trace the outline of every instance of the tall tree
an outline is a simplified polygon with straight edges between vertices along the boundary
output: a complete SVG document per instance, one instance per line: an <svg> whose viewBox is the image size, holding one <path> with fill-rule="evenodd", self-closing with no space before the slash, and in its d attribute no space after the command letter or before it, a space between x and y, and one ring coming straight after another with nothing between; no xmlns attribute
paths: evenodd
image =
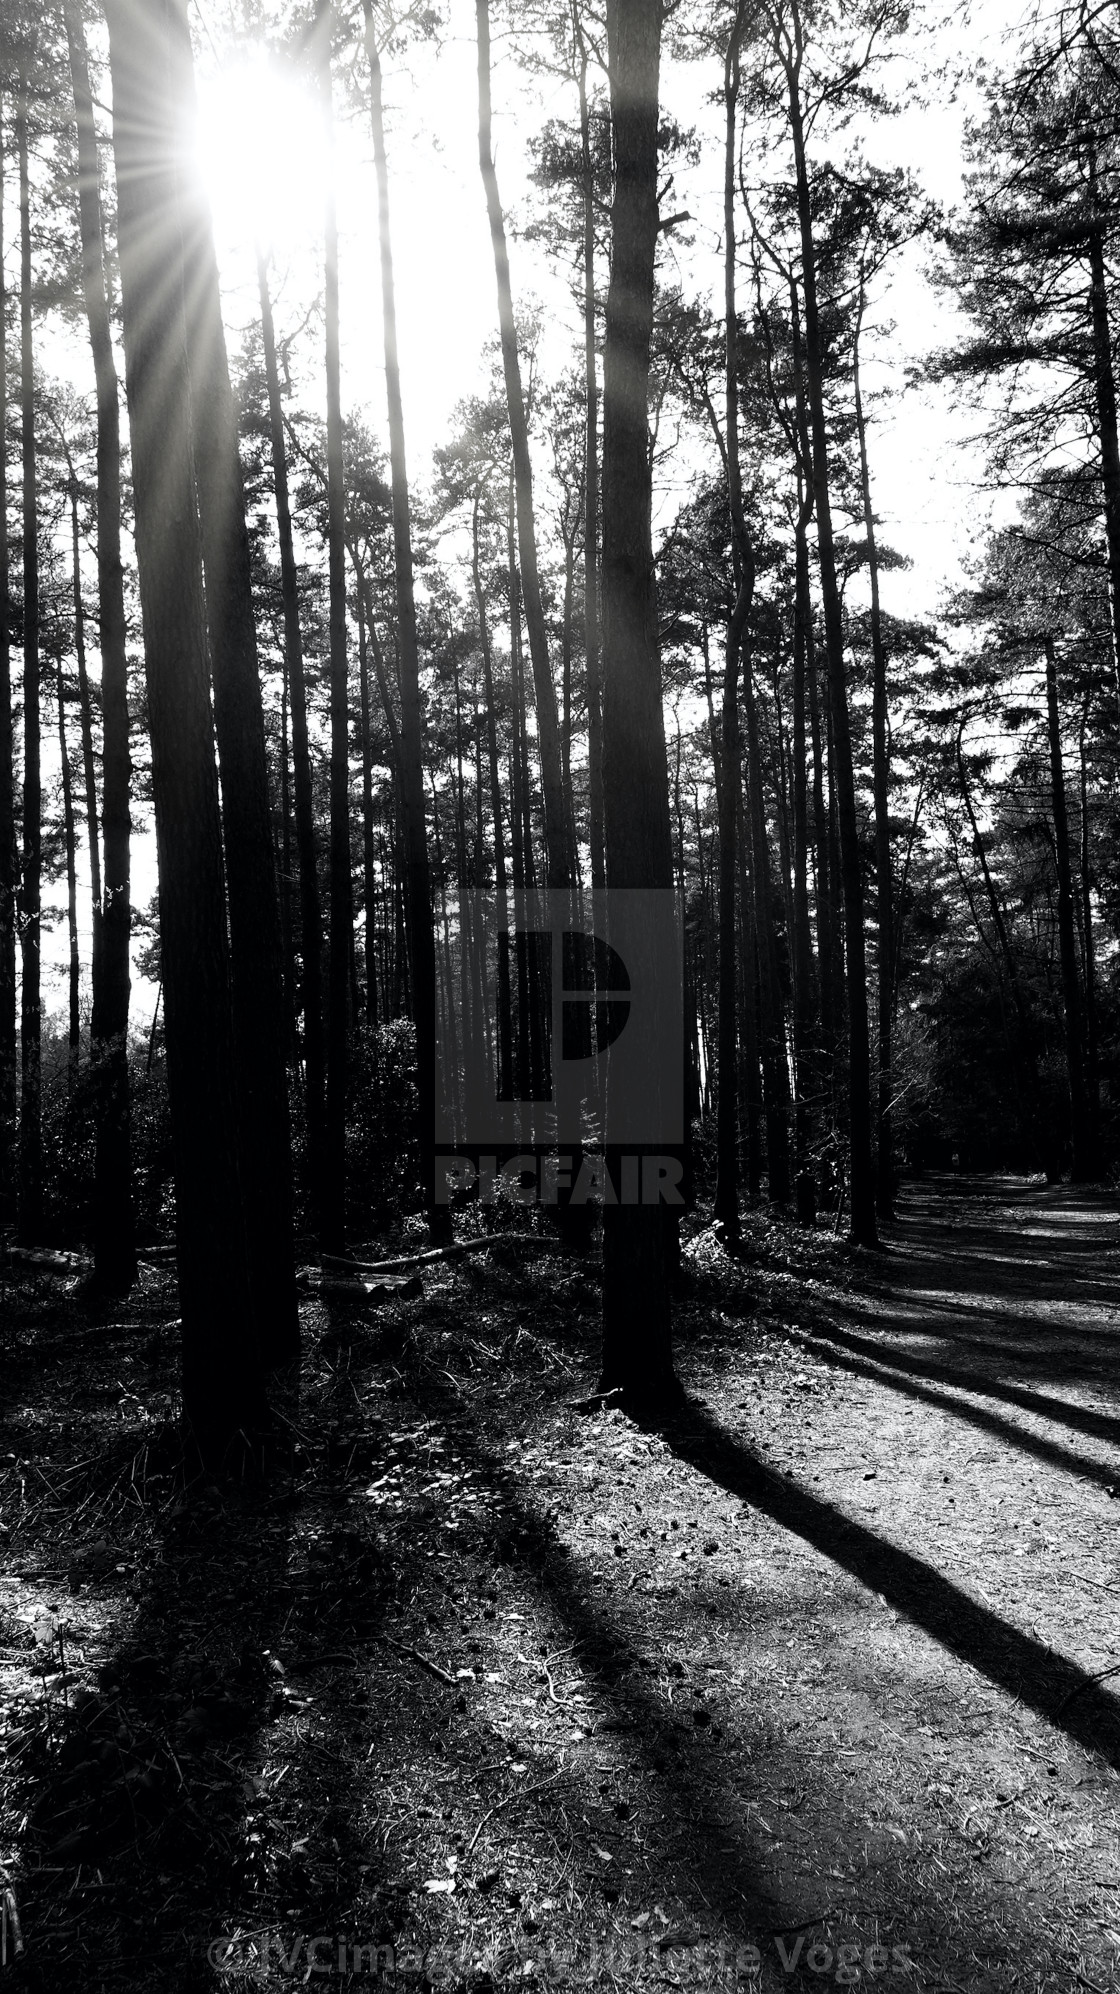
<svg viewBox="0 0 1120 1994"><path fill-rule="evenodd" d="M265 1408L236 1139L237 1110L221 832L210 698L201 545L191 461L188 368L178 221L179 146L185 107L175 94L183 21L182 0L107 0L123 324L160 884L160 927L167 1058L175 1160L177 1254L183 1347L183 1410L195 1444L205 1458L217 1459L262 1428Z"/></svg>
<svg viewBox="0 0 1120 1994"><path fill-rule="evenodd" d="M199 175L179 179L179 210L192 448L205 576L205 598L221 783L242 1159L241 1175L257 1308L268 1359L281 1367L298 1359L299 1339L293 1244L293 1202L282 947L246 514L236 415L229 375L212 225ZM175 93L186 106L194 101L193 63L185 13L174 17L181 25Z"/></svg>
<svg viewBox="0 0 1120 1994"><path fill-rule="evenodd" d="M121 548L122 501L119 392L108 308L97 140L83 24L77 0L66 0L65 17L77 131L83 292L94 366L97 403L97 545L103 772L101 817L104 843L101 904L95 913L91 1055L96 1121L94 1279L105 1292L125 1291L136 1272L131 1174L131 1138L127 1040L130 987L130 770L125 608Z"/></svg>
<svg viewBox="0 0 1120 1994"><path fill-rule="evenodd" d="M478 154L488 211L497 286L500 336L513 457L521 593L529 644L535 698L542 781L548 884L554 888L575 883L574 832L564 793L556 694L551 668L539 577L531 459L504 219L492 150L489 0L476 0L479 114Z"/></svg>
<svg viewBox="0 0 1120 1994"><path fill-rule="evenodd" d="M422 725L410 505L399 361L387 161L382 104L381 67L370 0L363 0L371 80L371 118L378 191L379 235L386 386L389 419L394 558L401 691L400 786L407 878L406 902L416 1044L420 1156L423 1188L432 1235L450 1235L448 1206L436 1204L435 1167L436 1083L436 965L424 790Z"/></svg>
<svg viewBox="0 0 1120 1994"><path fill-rule="evenodd" d="M657 156L661 10L644 0L607 0L606 14L614 172L603 386L602 551L604 787L607 889L646 888L672 893L673 863L652 532L652 500L648 400L658 217ZM620 1203L604 1213L603 1388L657 1401L675 1389L671 1342L669 1220L662 1206Z"/></svg>
<svg viewBox="0 0 1120 1994"><path fill-rule="evenodd" d="M348 648L345 564L345 495L340 363L338 229L333 160L334 151L331 60L331 43L334 14L331 0L317 0L315 33L328 166L324 222L327 519L330 707L330 921L328 971L326 1108L320 1236L324 1251L341 1255L345 1246L346 1156L345 1149L353 898L350 854Z"/></svg>
<svg viewBox="0 0 1120 1994"><path fill-rule="evenodd" d="M18 868L15 807L15 780L10 618L10 592L11 586L8 507L8 381L7 313L8 291L4 260L4 199L5 163L4 100L0 91L0 1210L7 1218L14 1186L17 1120L17 990L16 955Z"/></svg>
<svg viewBox="0 0 1120 1994"><path fill-rule="evenodd" d="M833 525L829 438L824 396L824 356L817 282L817 252L803 82L806 59L806 33L800 0L779 0L769 11L769 35L785 84L787 117L794 159L797 221L801 247L806 387L812 455L813 488L818 544L840 848L848 1009L850 1230L856 1244L876 1243L875 1182L872 1146L871 1079L863 893L842 616ZM823 84L810 113L827 99L828 84Z"/></svg>
<svg viewBox="0 0 1120 1994"><path fill-rule="evenodd" d="M1058 931L1065 1023L1072 1132L1072 1182L1092 1181L1098 1172L1085 1068L1085 1037L1081 980L1077 956L1070 843L1063 763L1056 646L1051 633L1044 639L1046 707L1055 857L1058 886Z"/></svg>
<svg viewBox="0 0 1120 1994"><path fill-rule="evenodd" d="M258 250L257 264L281 577L285 659L291 714L294 807L299 878L302 976L303 1056L312 1206L317 1221L322 1194L323 1168L325 1063L322 1004L322 916L317 861L304 654L279 369L267 264L263 251Z"/></svg>
<svg viewBox="0 0 1120 1994"><path fill-rule="evenodd" d="M20 388L23 544L23 682L24 700L23 847L19 912L21 948L21 1090L19 1170L19 1238L24 1246L39 1243L43 1220L43 1159L41 1110L41 872L40 614L32 284L33 277L29 156L29 96L34 44L21 32L18 53L15 135L18 163L20 235Z"/></svg>

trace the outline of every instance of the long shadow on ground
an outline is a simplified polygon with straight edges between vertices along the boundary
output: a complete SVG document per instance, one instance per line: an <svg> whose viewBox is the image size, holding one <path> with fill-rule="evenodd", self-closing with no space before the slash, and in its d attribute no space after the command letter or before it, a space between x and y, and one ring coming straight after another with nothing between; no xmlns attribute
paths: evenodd
<svg viewBox="0 0 1120 1994"><path fill-rule="evenodd" d="M795 1332L792 1339L819 1357L827 1359L835 1368L869 1379L974 1426L1003 1442L1080 1478L1110 1489L1118 1479L1116 1465L1101 1463L1033 1433L996 1414L952 1394L921 1384L908 1375L892 1375L893 1358L876 1349L871 1361L847 1355L841 1350L832 1350L822 1339ZM986 1394L988 1386L975 1381L967 1389Z"/></svg>
<svg viewBox="0 0 1120 1994"><path fill-rule="evenodd" d="M845 1351L865 1364L852 1366L866 1375L868 1365L876 1366L876 1375L892 1371L998 1400L1088 1436L1120 1447L1120 1417L1005 1382L976 1361L952 1366L899 1349L893 1339L851 1332L831 1325L811 1338L799 1332L801 1342L842 1365ZM1081 1467L1076 1456L1070 1456L1068 1463L1061 1458L1065 1451L1060 1447L1054 1457L1060 1465L1070 1465L1076 1472L1089 1473L1089 1466ZM1005 1437L1017 1445L1022 1430L1007 1424ZM905 1380L882 1379L906 1389ZM934 1398L941 1403L943 1395L935 1393ZM836 1356L828 1347L837 1346Z"/></svg>
<svg viewBox="0 0 1120 1994"><path fill-rule="evenodd" d="M689 1400L684 1411L665 1422L648 1422L649 1429L660 1433L678 1457L730 1493L751 1504L825 1554L925 1630L952 1653L1065 1732L1087 1751L1099 1753L1114 1769L1120 1770L1120 1705L1090 1674L999 1618L920 1557L891 1544L788 1479L776 1477L754 1453L719 1426L699 1403Z"/></svg>

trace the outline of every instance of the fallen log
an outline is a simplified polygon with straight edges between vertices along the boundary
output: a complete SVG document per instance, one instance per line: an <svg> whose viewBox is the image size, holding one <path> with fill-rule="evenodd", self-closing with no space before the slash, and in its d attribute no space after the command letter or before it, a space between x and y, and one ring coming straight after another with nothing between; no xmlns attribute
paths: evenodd
<svg viewBox="0 0 1120 1994"><path fill-rule="evenodd" d="M364 1301L381 1302L414 1298L423 1295L423 1286L417 1274L399 1278L363 1279L355 1268L353 1278L346 1279L304 1268L297 1276L297 1287L306 1292ZM347 1264L338 1261L339 1266Z"/></svg>
<svg viewBox="0 0 1120 1994"><path fill-rule="evenodd" d="M67 1276L90 1271L91 1261L87 1255L47 1249L24 1248L13 1245L3 1251L3 1261L8 1264L46 1274Z"/></svg>
<svg viewBox="0 0 1120 1994"><path fill-rule="evenodd" d="M345 1269L357 1274L390 1274L413 1268L457 1258L473 1252L496 1248L529 1247L544 1251L557 1251L556 1241L535 1233L483 1235L440 1248L427 1250L378 1262L371 1262L326 1255L320 1256L323 1269Z"/></svg>

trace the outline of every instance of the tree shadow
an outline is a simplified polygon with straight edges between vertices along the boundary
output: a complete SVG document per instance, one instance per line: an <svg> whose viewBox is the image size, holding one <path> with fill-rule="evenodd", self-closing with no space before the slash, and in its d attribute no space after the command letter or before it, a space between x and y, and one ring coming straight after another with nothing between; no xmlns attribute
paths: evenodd
<svg viewBox="0 0 1120 1994"><path fill-rule="evenodd" d="M996 1399L1115 1446L1120 1446L1120 1418L993 1378L980 1364L951 1366L898 1349L892 1339L856 1334L831 1325L812 1335L799 1331L794 1333L803 1345L843 1367L840 1352L850 1352L884 1371L896 1371ZM1019 1444L1019 1431L1008 1425L1007 1436ZM1059 1465L1068 1465L1079 1458L1071 1455L1068 1462L1059 1460ZM1107 1479L1115 1480L1119 1471L1114 1468ZM888 1376L883 1376L884 1383L899 1383ZM947 1403L940 1394L934 1402ZM860 1374L868 1375L866 1364ZM966 1417L968 1408L960 1407Z"/></svg>
<svg viewBox="0 0 1120 1994"><path fill-rule="evenodd" d="M1120 1771L1120 1705L1089 1673L1001 1619L921 1558L890 1543L787 1478L776 1476L753 1452L719 1426L699 1403L691 1399L683 1411L664 1420L640 1422L662 1435L675 1454L731 1494L752 1505L826 1555L912 1620L952 1653L1075 1740L1085 1750L1099 1754Z"/></svg>

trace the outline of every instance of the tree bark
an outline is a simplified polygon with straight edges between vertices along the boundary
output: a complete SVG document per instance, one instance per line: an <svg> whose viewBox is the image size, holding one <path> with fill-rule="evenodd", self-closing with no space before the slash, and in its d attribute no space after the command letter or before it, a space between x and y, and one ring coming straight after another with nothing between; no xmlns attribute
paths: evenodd
<svg viewBox="0 0 1120 1994"><path fill-rule="evenodd" d="M880 604L878 559L860 375L859 348L865 297L861 283L853 341L853 386L859 454L861 497L868 552L870 588L870 628L873 674L873 778L875 833L877 918L878 1078L876 1208L880 1219L890 1220L894 1205L892 1036L894 1000L893 969L893 883L890 845L887 668Z"/></svg>
<svg viewBox="0 0 1120 1994"><path fill-rule="evenodd" d="M21 1089L18 1210L18 1240L23 1247L41 1244L43 1216L43 1161L41 1115L41 1019L40 1015L41 921L40 620L33 341L28 119L28 54L25 47L20 52L15 123L19 184L20 246L20 376L23 545L23 666L24 718L23 849L20 907L22 979L21 1002Z"/></svg>
<svg viewBox="0 0 1120 1994"><path fill-rule="evenodd" d="M220 773L242 1161L241 1174L254 1287L266 1361L280 1369L298 1360L299 1336L293 1240L293 1200L281 933L249 547L235 405L229 375L211 218L194 173L180 180L179 199L192 448L205 577L205 597ZM193 66L185 10L179 20L179 93L185 106L194 100Z"/></svg>
<svg viewBox="0 0 1120 1994"><path fill-rule="evenodd" d="M257 263L281 572L285 654L290 694L296 840L299 873L302 975L303 1047L312 1211L315 1224L320 1229L323 1187L325 1053L323 1035L322 988L323 927L318 873L308 726L306 681L276 343L266 261L259 251Z"/></svg>
<svg viewBox="0 0 1120 1994"><path fill-rule="evenodd" d="M0 1218L7 1220L13 1203L18 1118L16 929L19 868L16 835L13 706L10 623L7 614L0 614ZM7 289L4 277L4 191L5 135L3 129L3 95L0 91L0 605L10 602L10 559L7 480L8 455L7 326Z"/></svg>
<svg viewBox="0 0 1120 1994"><path fill-rule="evenodd" d="M577 0L572 0L572 19L577 49L582 183L584 383L585 409L584 490L584 566L583 609L588 735L589 833L592 887L599 890L605 886L602 759L602 668L599 609L599 457L595 303L595 194L587 85L588 54Z"/></svg>
<svg viewBox="0 0 1120 1994"><path fill-rule="evenodd" d="M720 733L722 770L717 770L717 801L720 845L719 882L718 1080L714 1219L732 1250L739 1244L738 1023L736 1013L736 917L738 793L741 757L738 682L746 630L754 595L755 565L743 510L738 425L738 324L736 299L735 150L740 73L740 41L745 13L744 0L739 0L724 62L724 271L725 415L724 454L726 459L735 595L726 630Z"/></svg>
<svg viewBox="0 0 1120 1994"><path fill-rule="evenodd" d="M556 694L552 677L539 578L533 502L532 470L504 221L492 151L489 0L476 0L479 114L479 162L486 198L497 284L500 337L514 465L519 563L534 689L542 778L545 841L549 887L560 887L574 883L574 840L565 811Z"/></svg>
<svg viewBox="0 0 1120 1994"><path fill-rule="evenodd" d="M1100 1156L1099 1035L1095 944L1093 926L1092 888L1094 883L1090 831L1090 790L1086 748L1086 735L1092 696L1091 688L1084 693L1079 734L1080 822L1079 874L1083 936L1085 1037L1085 1077L1091 1150L1094 1157Z"/></svg>
<svg viewBox="0 0 1120 1994"><path fill-rule="evenodd" d="M823 357L816 287L815 245L800 88L801 24L796 0L791 0L793 39L782 56L787 82L803 272L807 396L809 407L814 488L834 750L844 914L848 998L850 1231L854 1244L876 1245L875 1179L872 1149L870 1052L863 917L863 894L840 600L836 577L831 507L828 443L823 391Z"/></svg>
<svg viewBox="0 0 1120 1994"><path fill-rule="evenodd" d="M1058 924L1071 1112L1072 1154L1071 1178L1074 1183L1094 1181L1099 1163L1093 1152L1092 1130L1084 1071L1084 1030L1082 998L1077 959L1071 861L1062 754L1056 649L1052 636L1045 637L1045 673L1047 721L1058 890Z"/></svg>
<svg viewBox="0 0 1120 1994"><path fill-rule="evenodd" d="M1093 371L1104 507L1115 681L1120 687L1120 442L1118 438L1117 405L1108 301L1103 222L1089 231L1090 287ZM1098 199L1095 161L1091 169L1091 190L1094 207Z"/></svg>
<svg viewBox="0 0 1120 1994"><path fill-rule="evenodd" d="M97 537L99 640L101 659L103 872L95 893L91 1055L96 1121L94 1280L103 1293L126 1293L136 1273L132 1185L130 1088L127 1053L130 988L130 763L125 610L120 537L122 505L119 391L108 305L97 142L82 18L76 0L66 0L65 15L77 132L83 292L94 367L97 403Z"/></svg>
<svg viewBox="0 0 1120 1994"><path fill-rule="evenodd" d="M436 956L424 789L423 747L410 508L395 303L395 287L380 69L371 0L362 0L371 78L371 120L378 188L379 236L385 369L389 423L394 552L401 695L401 799L407 873L407 911L413 1011L415 1024L421 1174L430 1235L435 1243L450 1236L450 1209L436 1203L435 1166L436 1093Z"/></svg>
<svg viewBox="0 0 1120 1994"><path fill-rule="evenodd" d="M645 0L607 0L606 17L615 180L611 220L612 260L606 312L603 405L602 531L605 843L608 888L673 889L672 851L652 537L648 394L657 233L657 141L661 14ZM674 1393L669 1286L669 1224L662 1207L618 1204L604 1213L603 1388L657 1401Z"/></svg>
<svg viewBox="0 0 1120 1994"><path fill-rule="evenodd" d="M200 538L190 452L188 371L176 211L176 44L183 27L179 0L108 0L123 322L160 886L160 920L167 1059L175 1156L177 1253L183 1349L183 1411L202 1458L215 1461L260 1432L266 1416L236 1142L236 1097L221 832L210 703Z"/></svg>
<svg viewBox="0 0 1120 1994"><path fill-rule="evenodd" d="M333 167L329 165L324 226L327 518L330 715L330 914L328 963L327 1068L320 1240L322 1251L341 1254L345 1247L346 1159L350 954L353 919L349 811L349 704L347 618L345 575L345 493L341 396L338 270L338 230ZM329 163L334 153L331 62L331 30L334 16L331 0L318 0L315 16L322 108Z"/></svg>
<svg viewBox="0 0 1120 1994"><path fill-rule="evenodd" d="M63 825L67 887L68 975L68 1023L67 1100L72 1104L78 1082L80 1062L80 961L77 914L76 842L72 790L72 777L65 721L65 687L62 663L59 658L56 675Z"/></svg>

